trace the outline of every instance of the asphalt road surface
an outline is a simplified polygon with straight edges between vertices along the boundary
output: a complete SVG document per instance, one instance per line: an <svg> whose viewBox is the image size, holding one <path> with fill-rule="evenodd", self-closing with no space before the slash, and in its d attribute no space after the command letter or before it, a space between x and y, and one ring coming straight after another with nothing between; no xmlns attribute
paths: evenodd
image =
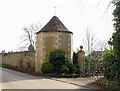
<svg viewBox="0 0 120 91"><path fill-rule="evenodd" d="M3 74L0 73L0 78L2 78L2 83L0 80L0 87L2 84L2 89L73 89L71 90L76 91L78 89L88 89L90 88L81 87L83 86L78 86L71 84L62 82L49 79L41 77L38 77L23 73L7 69L3 68L0 67L0 72L3 72L1 73Z"/></svg>

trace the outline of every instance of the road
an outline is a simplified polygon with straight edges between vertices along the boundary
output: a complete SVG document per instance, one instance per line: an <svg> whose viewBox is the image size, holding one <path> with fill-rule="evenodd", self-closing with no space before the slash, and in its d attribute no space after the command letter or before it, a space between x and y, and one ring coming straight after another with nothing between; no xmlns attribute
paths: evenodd
<svg viewBox="0 0 120 91"><path fill-rule="evenodd" d="M0 68L0 72L2 69L2 75L0 75L1 78L2 76L2 89L87 89L87 88L74 85L67 83L57 81L41 77L36 77L28 74L22 73L15 71L3 68Z"/></svg>

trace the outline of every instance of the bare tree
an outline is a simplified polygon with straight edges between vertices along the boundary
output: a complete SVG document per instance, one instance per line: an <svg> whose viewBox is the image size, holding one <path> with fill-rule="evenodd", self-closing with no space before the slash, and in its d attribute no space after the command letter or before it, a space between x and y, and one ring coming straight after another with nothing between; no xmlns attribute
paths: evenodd
<svg viewBox="0 0 120 91"><path fill-rule="evenodd" d="M107 45L107 41L105 40L101 41L98 41L97 44L97 50L101 51L105 51L103 50L105 49Z"/></svg>
<svg viewBox="0 0 120 91"><path fill-rule="evenodd" d="M97 37L96 39L94 32L93 34L92 31L91 32L89 27L87 27L85 37L83 40L85 49L88 55L89 54L94 50L95 50L96 46L96 41Z"/></svg>
<svg viewBox="0 0 120 91"><path fill-rule="evenodd" d="M26 25L23 29L24 31L24 35L21 36L21 40L20 44L22 44L19 49L22 50L34 50L35 48L35 34L39 29L40 31L41 26L40 22L39 24L30 24L30 25L26 27Z"/></svg>

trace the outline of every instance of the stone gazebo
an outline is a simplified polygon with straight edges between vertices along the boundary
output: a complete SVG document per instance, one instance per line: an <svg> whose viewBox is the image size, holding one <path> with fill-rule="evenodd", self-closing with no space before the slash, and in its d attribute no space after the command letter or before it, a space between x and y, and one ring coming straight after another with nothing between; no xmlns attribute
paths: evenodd
<svg viewBox="0 0 120 91"><path fill-rule="evenodd" d="M47 61L48 61L48 56L49 52L55 49L59 49L57 48L65 50L69 59L72 59L73 49L72 37L73 33L67 29L64 25L59 19L57 16L53 16L51 20L38 32L35 34L37 35L36 40L36 45L35 60L35 71L37 72L41 72L41 68L43 63Z"/></svg>

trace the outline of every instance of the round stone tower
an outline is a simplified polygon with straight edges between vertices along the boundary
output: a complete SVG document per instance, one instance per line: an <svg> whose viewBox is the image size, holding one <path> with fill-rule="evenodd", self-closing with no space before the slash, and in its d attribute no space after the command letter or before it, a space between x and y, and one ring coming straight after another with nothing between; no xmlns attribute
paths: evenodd
<svg viewBox="0 0 120 91"><path fill-rule="evenodd" d="M35 60L35 71L37 72L41 72L41 70L42 64L48 61L48 55L50 51L57 49L61 49L65 50L69 59L72 59L73 49L72 44L73 46L72 41L72 37L73 33L67 29L64 25L59 19L58 17L54 16L53 16L51 20L38 32L35 34L37 35L36 38L36 45Z"/></svg>

